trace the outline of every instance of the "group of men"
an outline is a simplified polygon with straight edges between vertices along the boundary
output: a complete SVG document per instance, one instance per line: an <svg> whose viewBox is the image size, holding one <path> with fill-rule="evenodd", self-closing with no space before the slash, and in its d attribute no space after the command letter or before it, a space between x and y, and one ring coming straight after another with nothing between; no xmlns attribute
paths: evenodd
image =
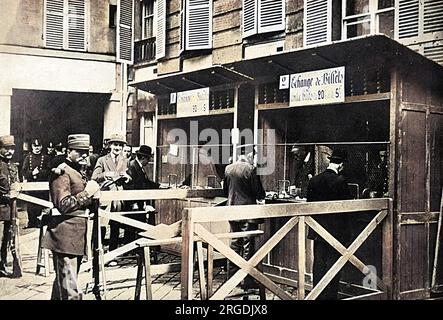
<svg viewBox="0 0 443 320"><path fill-rule="evenodd" d="M56 278L53 286L52 299L82 299L77 283L77 276L83 256L86 255L86 231L88 215L86 211L91 204L93 195L107 184L109 189L151 189L160 188L158 184L149 179L144 168L151 159L153 150L147 146L141 146L132 160L121 153L127 142L120 134L114 134L108 141L110 152L97 159L90 181L82 169L87 163L90 143L88 134L68 135L66 154L62 160L49 174L50 193L54 208L43 243L44 247L52 251ZM238 160L226 167L223 188L228 199L227 205L241 205L264 204L265 192L255 166L247 156L241 155ZM12 221L10 204L11 198L11 185L19 180L17 167L11 160L15 149L14 136L2 136L0 140L0 225L3 229L1 234L0 276L9 274L6 265L8 243ZM340 174L348 155L342 150L334 150L329 157L329 165L325 171L310 179L307 189L307 201L351 200L351 195L345 178ZM338 258L339 254L325 241L311 230L307 236L314 241L313 285L319 282ZM334 214L319 217L315 219L345 246L351 241L349 214ZM231 242L231 248L246 260L250 259L255 252L254 241L250 238L240 238ZM113 201L107 205L110 211L131 210L145 210L146 202L142 201L122 203L118 201ZM32 156L25 165L33 168L30 175L25 176L27 180L36 181L44 169L43 160ZM236 232L258 229L259 220L238 220L231 222L231 231ZM337 299L340 272L321 293L318 299ZM110 250L116 249L118 245L119 225L111 223ZM246 277L244 284L245 289L253 288L256 284L252 278ZM124 233L131 237L131 231ZM110 181L119 183L105 184ZM145 215L137 218L143 220ZM32 155L38 155L38 151Z"/></svg>
<svg viewBox="0 0 443 320"><path fill-rule="evenodd" d="M51 212L47 230L43 240L43 247L51 250L53 255L54 269L56 274L51 299L70 300L81 299L82 296L77 284L77 277L82 259L86 254L86 231L89 206L92 204L92 198L97 191L105 187L119 189L143 189L156 188L160 186L148 178L145 167L152 158L152 149L148 146L141 146L133 159L122 154L122 150L127 143L122 135L113 134L108 141L110 152L97 159L90 179L86 176L84 168L88 164L90 145L90 137L86 134L74 134L68 136L66 153L49 172L49 189L54 208ZM11 226L14 222L11 218L11 199L13 195L12 184L19 181L18 167L11 160L15 150L14 136L1 136L0 141L0 225L2 229L0 264L0 276L10 276L11 272L7 268L7 253ZM133 208L140 211L147 206L143 201L124 203L126 209ZM32 181L37 181L39 174L45 169L41 159L40 166L36 166L32 171ZM118 238L119 234L112 230L118 227L111 225L111 238L112 246L118 246ZM118 201L114 201L109 205L114 211L123 209ZM135 238L135 233L128 230L124 236ZM38 158L27 159L29 167L34 167L33 162ZM141 221L146 220L146 215L142 214L135 218Z"/></svg>

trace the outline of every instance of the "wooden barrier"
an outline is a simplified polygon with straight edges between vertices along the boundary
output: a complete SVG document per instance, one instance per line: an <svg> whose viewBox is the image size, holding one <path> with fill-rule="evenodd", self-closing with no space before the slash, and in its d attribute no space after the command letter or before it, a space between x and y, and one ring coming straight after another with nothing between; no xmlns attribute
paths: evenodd
<svg viewBox="0 0 443 320"><path fill-rule="evenodd" d="M377 280L378 294L383 295L387 298L391 297L392 287L392 199L370 199L366 200L355 200L265 205L230 206L228 211L226 207L200 208L185 209L183 213L182 228L183 245L181 283L182 287L182 300L192 299L193 262L195 235L206 242L239 267L240 269L209 298L213 300L223 299L249 274L281 299L288 300L297 298L311 300L316 298L348 261L358 268L363 273ZM249 219L288 217L288 221L260 247L249 261L245 260L200 224L207 222L239 220L239 218ZM278 286L275 282L258 270L257 266L266 255L298 224L299 253L298 258L298 296L294 297ZM306 287L305 282L305 225L312 228L328 243L342 255L305 298ZM335 213L352 214L358 214L365 211L374 211L378 212L347 249L326 230L311 217L319 215ZM378 225L383 224L383 262L382 279L355 256L355 252L365 241Z"/></svg>

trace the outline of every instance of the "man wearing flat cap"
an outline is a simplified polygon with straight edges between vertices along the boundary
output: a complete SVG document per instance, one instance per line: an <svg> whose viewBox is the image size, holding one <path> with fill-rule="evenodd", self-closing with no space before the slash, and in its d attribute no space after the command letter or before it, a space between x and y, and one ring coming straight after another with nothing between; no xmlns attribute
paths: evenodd
<svg viewBox="0 0 443 320"><path fill-rule="evenodd" d="M48 181L49 169L49 157L41 152L43 147L38 139L34 139L32 142L32 152L25 157L22 170L24 182L35 182ZM38 228L40 225L39 217L42 213L43 207L31 203L27 203L28 223L27 228ZM42 199L48 199L48 195L46 191L34 191L29 193L29 195Z"/></svg>
<svg viewBox="0 0 443 320"><path fill-rule="evenodd" d="M18 168L11 160L15 151L15 145L13 136L8 135L0 137L0 237L1 241L0 260L0 277L10 276L11 275L10 271L6 268L7 262L8 242L10 235L10 230L14 221L10 206L10 197L11 185L16 182L19 182Z"/></svg>
<svg viewBox="0 0 443 320"><path fill-rule="evenodd" d="M85 164L89 146L89 134L74 134L68 136L67 156L62 164L57 167L57 174L53 174L50 179L50 195L55 208L51 212L51 216L43 242L43 247L51 250L53 255L54 268L56 275L52 291L51 300L80 300L82 296L77 283L79 269L83 257L86 253L86 241L87 215L85 211L92 202L92 197L99 189L99 185L94 181L86 182L86 178L80 172L81 166Z"/></svg>
<svg viewBox="0 0 443 320"><path fill-rule="evenodd" d="M160 184L150 180L145 170L145 166L148 164L152 157L152 150L149 146L143 145L136 152L136 158L130 161L127 172L131 179L129 183L124 185L124 189L131 190L158 189L160 188ZM153 202L148 203L144 200L137 201L126 201L125 205L128 211L132 210L139 211L145 211L147 205L153 205ZM128 243L135 240L136 230L132 230L129 228L125 228L125 232L124 243ZM129 217L142 222L146 222L146 214L135 215ZM149 214L148 222L153 225L155 224L154 217L155 219L154 212Z"/></svg>
<svg viewBox="0 0 443 320"><path fill-rule="evenodd" d="M330 162L326 170L318 175L312 178L309 182L307 193L307 202L323 201L346 200L352 199L346 179L341 173L343 169L344 163L347 159L347 154L345 150L340 149L332 150L332 155L328 157ZM316 286L323 277L339 258L340 254L322 238L311 229L309 229L308 238L314 240L313 284ZM333 236L346 247L351 239L351 214L337 214L327 214L315 217L315 220ZM334 300L338 299L338 290L341 273L340 271L318 297L319 300Z"/></svg>
<svg viewBox="0 0 443 320"><path fill-rule="evenodd" d="M99 158L98 159L93 171L91 179L96 181L98 184L102 185L107 181L122 178L128 183L130 179L126 172L128 168L128 159L122 155L122 150L126 142L125 138L119 134L112 134L109 139L110 153ZM111 251L118 248L119 232L119 223L114 221L110 221L110 239L109 250ZM123 203L120 201L111 201L109 211L117 212L122 210ZM123 186L116 183L111 186L109 190L123 190Z"/></svg>

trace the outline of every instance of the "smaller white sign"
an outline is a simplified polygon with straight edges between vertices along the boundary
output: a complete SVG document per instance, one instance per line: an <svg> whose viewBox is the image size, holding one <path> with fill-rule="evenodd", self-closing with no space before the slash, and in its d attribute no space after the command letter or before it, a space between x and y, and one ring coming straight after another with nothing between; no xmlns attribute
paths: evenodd
<svg viewBox="0 0 443 320"><path fill-rule="evenodd" d="M209 88L199 89L186 91L177 93L177 117L189 117L205 115L209 115Z"/></svg>
<svg viewBox="0 0 443 320"><path fill-rule="evenodd" d="M174 93L171 93L170 96L170 104L175 104L177 100L176 101L177 95L174 91Z"/></svg>
<svg viewBox="0 0 443 320"><path fill-rule="evenodd" d="M321 104L343 103L345 99L345 67L337 67L309 72L292 74L290 78L290 106L303 106Z"/></svg>
<svg viewBox="0 0 443 320"><path fill-rule="evenodd" d="M290 81L289 83L290 78L289 75L283 75L281 76L280 77L279 89L281 90L284 89L289 89L289 85Z"/></svg>

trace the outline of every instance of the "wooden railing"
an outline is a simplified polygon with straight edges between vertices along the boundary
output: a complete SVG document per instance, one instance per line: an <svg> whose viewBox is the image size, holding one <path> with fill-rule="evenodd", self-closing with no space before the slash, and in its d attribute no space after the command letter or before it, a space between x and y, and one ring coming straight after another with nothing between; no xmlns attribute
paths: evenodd
<svg viewBox="0 0 443 320"><path fill-rule="evenodd" d="M379 290L373 294L382 296L387 299L391 298L393 256L392 249L392 199L369 199L367 200L355 200L288 204L235 206L206 208L194 208L184 209L182 223L182 233L183 243L181 280L183 300L192 299L194 236L197 236L239 267L239 270L210 297L211 300L224 299L248 274L281 299L285 300L298 299L304 299L309 300L316 299L323 290L348 261L363 273L375 279ZM201 225L202 223L211 222L237 220L242 219L257 219L262 218L269 219L286 217L290 219L260 247L248 262ZM296 226L298 231L298 285L296 297L285 291L257 268L262 259ZM327 242L340 253L340 257L314 288L305 297L306 239L305 229L306 225L310 227L315 231ZM344 246L312 218L317 215L337 213L350 214L359 214L365 211L374 211L378 212L355 239L349 247ZM382 279L356 257L355 253L376 228L381 224L383 229L382 242Z"/></svg>
<svg viewBox="0 0 443 320"><path fill-rule="evenodd" d="M155 60L156 56L156 37L142 40L135 42L134 47L134 57L135 63L145 62L148 61Z"/></svg>

